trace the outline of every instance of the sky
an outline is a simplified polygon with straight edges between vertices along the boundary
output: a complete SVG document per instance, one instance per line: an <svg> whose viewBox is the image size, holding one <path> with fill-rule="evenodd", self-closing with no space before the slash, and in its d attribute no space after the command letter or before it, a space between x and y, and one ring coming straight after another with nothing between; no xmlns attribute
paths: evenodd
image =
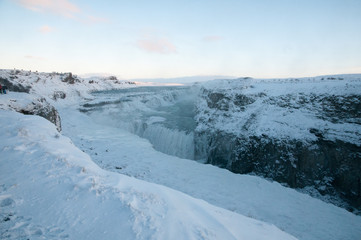
<svg viewBox="0 0 361 240"><path fill-rule="evenodd" d="M20 69L47 72L72 72L79 75L104 74L112 74L124 79L149 78L167 78L189 76L207 76L214 75L244 77L303 77L330 74L361 73L361 0L182 0L151 0L116 1L84 0L0 0L0 69Z"/></svg>

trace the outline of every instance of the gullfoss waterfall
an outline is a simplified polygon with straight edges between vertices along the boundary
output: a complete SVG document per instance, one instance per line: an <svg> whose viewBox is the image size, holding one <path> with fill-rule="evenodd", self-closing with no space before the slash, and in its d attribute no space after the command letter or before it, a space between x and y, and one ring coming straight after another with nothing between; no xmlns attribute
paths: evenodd
<svg viewBox="0 0 361 240"><path fill-rule="evenodd" d="M229 170L235 173L254 174L275 180L352 211L359 211L361 200L358 173L358 155L353 154L360 152L359 138L361 131L359 125L359 112L361 99L357 92L360 82L359 76L339 76L337 77L320 77L300 79L266 80L248 79L224 80L179 87L140 87L94 93L95 99L83 105L81 110L88 113L97 123L108 125L122 129L148 140L157 151L182 158L196 160L203 163L209 163Z"/></svg>
<svg viewBox="0 0 361 240"><path fill-rule="evenodd" d="M194 118L195 114L195 100L197 93L196 88L187 86L183 87L141 87L107 91L94 92L95 100L84 104L81 111L85 112L95 120L98 124L104 124L119 128L130 132L148 140L153 146L157 150L164 153L186 159L200 159L199 155L195 157L194 132L196 125Z"/></svg>

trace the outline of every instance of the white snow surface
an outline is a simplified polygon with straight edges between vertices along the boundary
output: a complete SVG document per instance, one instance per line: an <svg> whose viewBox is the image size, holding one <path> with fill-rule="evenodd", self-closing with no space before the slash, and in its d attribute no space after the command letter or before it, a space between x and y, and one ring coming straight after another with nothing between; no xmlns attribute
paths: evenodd
<svg viewBox="0 0 361 240"><path fill-rule="evenodd" d="M70 139L59 134L54 125L39 116L25 116L15 112L0 110L0 120L4 127L0 129L1 142L0 195L1 216L0 229L1 239L176 239L296 239L272 225L211 205L205 201L193 198L185 194L160 185L150 183L120 174L103 170L96 165L87 154L77 148Z"/></svg>
<svg viewBox="0 0 361 240"><path fill-rule="evenodd" d="M35 102L39 102L40 101L40 97L38 96L20 92L11 92L9 93L0 95L1 97L0 105L0 109L7 110L12 110L19 111L22 109L30 109L31 105Z"/></svg>
<svg viewBox="0 0 361 240"><path fill-rule="evenodd" d="M209 108L205 99L201 98L197 105L198 109L197 122L202 124L198 124L196 131L210 130L226 132L244 136L259 136L266 135L271 138L280 139L293 139L308 142L317 141L317 137L308 130L314 128L321 130L324 134L326 139L333 141L337 139L359 145L361 144L361 119L357 119L358 123L354 122L352 123L348 122L336 123L317 115L324 111L322 102L310 101L310 99L322 96L336 96L341 98L355 95L359 95L361 90L361 74L349 74L347 75L324 76L295 79L258 79L246 78L226 80L215 80L199 84L202 88L211 92L222 93L227 97L231 99L235 98L240 94L247 97L251 97L257 101L244 106L235 106L230 100L229 109L225 111L220 110L216 108ZM287 104L288 106L278 106L278 104ZM301 103L305 99L306 103ZM353 101L359 101L357 98Z"/></svg>
<svg viewBox="0 0 361 240"><path fill-rule="evenodd" d="M26 86L31 86L30 93L34 95L39 95L47 99L54 99L54 93L58 92L62 92L66 93L66 102L71 103L78 101L81 98L93 97L89 94L91 91L102 90L118 89L121 88L135 86L132 84L128 84L129 82L117 80L113 80L108 77L103 77L81 78L75 75L71 75L78 80L73 85L63 81L70 73L57 73L55 72L51 73L16 70L0 69L0 78L8 79L12 79L12 82Z"/></svg>
<svg viewBox="0 0 361 240"><path fill-rule="evenodd" d="M78 103L85 97L92 97L88 91L110 89L114 86L79 84L70 86L57 80L49 81L49 75L44 73L38 82L33 84L31 95L45 97L56 106L61 115L63 131L60 135L51 123L39 116L26 116L7 110L0 110L0 154L0 239L265 239L295 239L292 235L300 239L358 239L361 235L361 218L345 210L259 177L246 175L234 174L225 169L167 155L154 150L148 141L121 129L99 124L77 110ZM28 97L10 92L6 97L0 96L0 108L6 108L8 102L15 98L19 103ZM51 95L61 88L67 95L66 99L51 101ZM222 88L221 81L207 83L209 87ZM0 70L0 76L8 74L8 70ZM28 83L27 77L22 77L23 82ZM294 91L303 91L295 87ZM270 85L270 92L275 88Z"/></svg>

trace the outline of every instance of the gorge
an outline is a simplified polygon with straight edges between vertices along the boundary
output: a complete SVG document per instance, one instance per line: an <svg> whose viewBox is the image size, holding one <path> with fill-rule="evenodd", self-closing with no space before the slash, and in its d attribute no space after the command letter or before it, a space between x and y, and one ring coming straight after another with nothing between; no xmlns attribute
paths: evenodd
<svg viewBox="0 0 361 240"><path fill-rule="evenodd" d="M349 76L330 76L300 79L271 79L266 80L254 79L218 80L189 86L175 87L142 87L98 92L94 92L95 99L82 105L81 111L85 112L97 122L123 129L149 140L156 150L182 158L191 159L204 163L209 163L230 170L235 173L259 175L276 181L357 213L360 211L361 141L361 97L360 93L361 81L360 76Z"/></svg>

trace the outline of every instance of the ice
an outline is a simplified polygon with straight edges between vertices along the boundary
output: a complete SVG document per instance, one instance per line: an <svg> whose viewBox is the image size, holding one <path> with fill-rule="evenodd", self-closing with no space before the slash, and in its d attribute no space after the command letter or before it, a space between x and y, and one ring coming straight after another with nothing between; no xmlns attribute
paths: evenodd
<svg viewBox="0 0 361 240"><path fill-rule="evenodd" d="M193 132L196 124L194 120L194 107L196 95L193 88L187 87L139 87L137 88L100 92L95 93L96 99L83 105L86 112L90 116L97 122L103 124L109 124L112 126L123 129L149 140L156 150L160 151L167 154L189 159L195 159L194 146L194 136Z"/></svg>
<svg viewBox="0 0 361 240"><path fill-rule="evenodd" d="M164 153L171 155L177 156L181 158L194 159L194 136L192 132L187 134L186 132L167 128L160 125L154 125L154 124L147 127L142 135L142 136L150 141L153 145L155 149Z"/></svg>

